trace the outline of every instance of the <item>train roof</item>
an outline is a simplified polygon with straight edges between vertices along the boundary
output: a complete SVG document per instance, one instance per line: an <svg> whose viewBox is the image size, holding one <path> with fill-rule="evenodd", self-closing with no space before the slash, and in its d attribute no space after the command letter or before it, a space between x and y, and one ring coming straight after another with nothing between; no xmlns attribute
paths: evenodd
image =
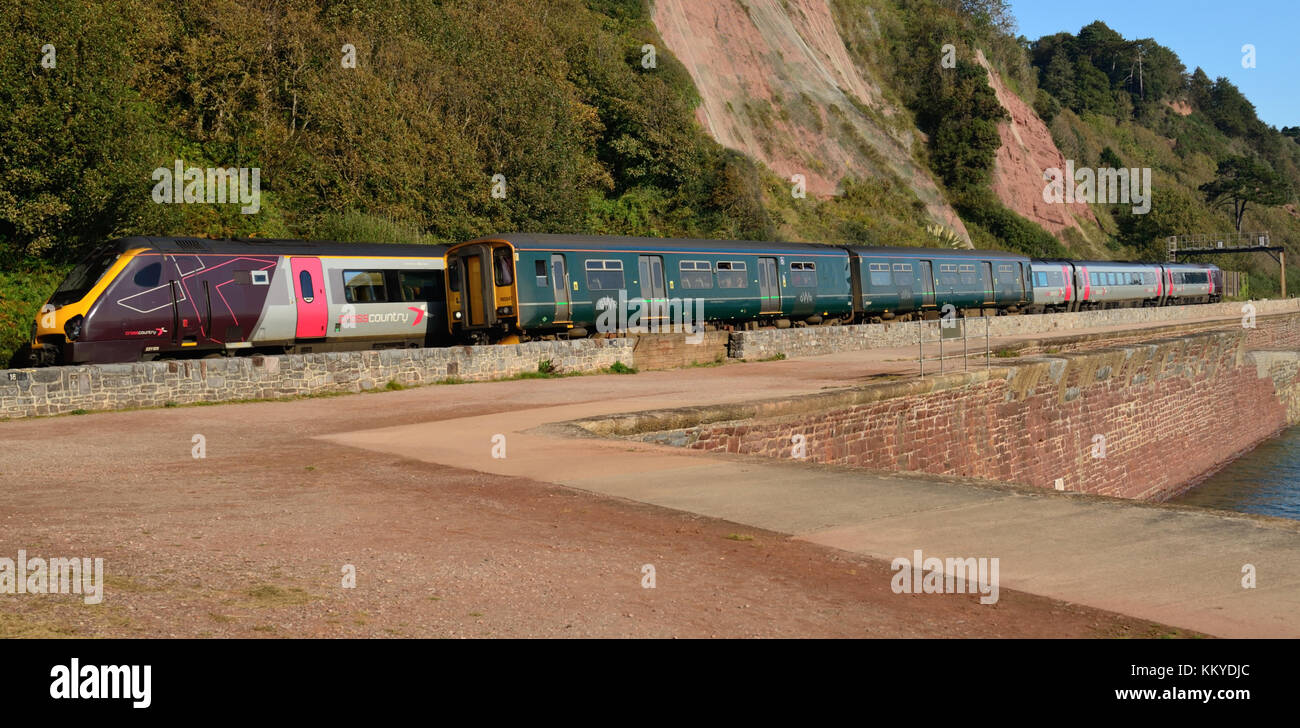
<svg viewBox="0 0 1300 728"><path fill-rule="evenodd" d="M144 247L175 255L202 253L252 253L286 255L340 255L404 257L442 257L449 246L441 244L405 244L323 241L263 238L233 239L210 239L190 237L150 237L138 236L114 240L107 244L110 249L122 253L132 249Z"/></svg>
<svg viewBox="0 0 1300 728"><path fill-rule="evenodd" d="M934 248L878 246L843 246L859 255L866 256L874 255L879 256L913 256L922 255L926 257L943 258L951 257L962 258L1013 259L1019 261L1029 260L1027 255L1002 250Z"/></svg>
<svg viewBox="0 0 1300 728"><path fill-rule="evenodd" d="M484 236L469 242L502 241L508 242L517 249L530 250L558 250L591 249L630 252L646 250L680 250L684 252L716 251L720 252L765 250L769 251L814 254L844 254L843 247L827 244L729 240L657 238L651 237L518 233L508 233Z"/></svg>
<svg viewBox="0 0 1300 728"><path fill-rule="evenodd" d="M997 250L965 250L910 247L864 246L795 242L658 238L645 237L519 233L508 233L484 236L472 242L480 242L498 240L508 242L518 249L529 250L540 250L584 248L619 251L658 250L703 251L763 251L816 254L835 254L850 250L860 255L881 255L902 256L925 255L929 257L975 257L1027 259L1025 255Z"/></svg>

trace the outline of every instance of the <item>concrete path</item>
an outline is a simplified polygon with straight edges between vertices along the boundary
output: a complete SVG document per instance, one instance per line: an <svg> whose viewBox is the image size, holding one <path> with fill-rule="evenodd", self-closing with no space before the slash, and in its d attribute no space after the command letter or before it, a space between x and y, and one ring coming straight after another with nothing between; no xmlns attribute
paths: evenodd
<svg viewBox="0 0 1300 728"><path fill-rule="evenodd" d="M856 385L882 373L908 371L905 350L877 350L785 361L644 374L472 385L464 388L473 400L492 392L506 412L339 434L320 438L342 445L497 474L524 476L788 534L814 543L888 560L922 550L926 557L998 557L1002 587L1111 610L1215 635L1300 637L1300 523L1281 520L1051 492L1042 492L935 477L891 476L809 464L711 455L635 442L559 436L542 426L582 418L680 406L697 406L813 392ZM1242 588L1243 566L1254 566L1258 588ZM495 435L504 435L506 458L493 458Z"/></svg>

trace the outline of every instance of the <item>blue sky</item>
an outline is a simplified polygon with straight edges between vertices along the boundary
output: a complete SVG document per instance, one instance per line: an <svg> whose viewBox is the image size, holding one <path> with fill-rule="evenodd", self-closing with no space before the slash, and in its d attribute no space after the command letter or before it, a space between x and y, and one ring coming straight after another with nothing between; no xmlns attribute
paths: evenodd
<svg viewBox="0 0 1300 728"><path fill-rule="evenodd" d="M1260 120L1278 127L1300 125L1300 46L1296 43L1300 27L1300 3L1295 0L1095 0L1075 3L1056 0L1010 0L1021 34L1032 39L1062 31L1077 34L1081 27L1099 19L1128 39L1149 37L1176 52L1190 72L1199 65L1212 79L1226 75L1256 107ZM1241 47L1253 43L1256 51L1256 68L1243 68Z"/></svg>

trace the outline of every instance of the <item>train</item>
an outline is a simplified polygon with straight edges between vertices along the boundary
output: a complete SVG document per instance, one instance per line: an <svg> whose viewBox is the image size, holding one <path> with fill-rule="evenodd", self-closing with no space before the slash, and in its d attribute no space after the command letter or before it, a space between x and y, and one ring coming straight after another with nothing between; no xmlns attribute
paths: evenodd
<svg viewBox="0 0 1300 728"><path fill-rule="evenodd" d="M317 242L296 240L129 237L106 244L74 268L35 315L26 360L32 366L114 363L166 359L488 344L659 331L685 314L690 330L776 328L863 323L977 313L998 315L1217 302L1223 289L1222 271L1215 265L1033 259L1002 251L515 233L444 245Z"/></svg>

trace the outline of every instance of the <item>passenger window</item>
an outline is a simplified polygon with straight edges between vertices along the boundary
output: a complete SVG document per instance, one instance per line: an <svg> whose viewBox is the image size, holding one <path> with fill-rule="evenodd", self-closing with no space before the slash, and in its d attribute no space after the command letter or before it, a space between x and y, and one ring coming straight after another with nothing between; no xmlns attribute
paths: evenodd
<svg viewBox="0 0 1300 728"><path fill-rule="evenodd" d="M622 262L618 260L589 260L585 262L585 267L588 290L619 290L625 287L624 275Z"/></svg>
<svg viewBox="0 0 1300 728"><path fill-rule="evenodd" d="M345 271L343 275L345 300L350 303L372 303L385 302L389 301L383 273L379 271Z"/></svg>
<svg viewBox="0 0 1300 728"><path fill-rule="evenodd" d="M692 290L711 289L713 285L712 266L708 261L679 261L679 277L683 289Z"/></svg>
<svg viewBox="0 0 1300 728"><path fill-rule="evenodd" d="M717 263L716 268L718 287L735 289L747 287L746 270L746 264L741 261L722 261Z"/></svg>
<svg viewBox="0 0 1300 728"><path fill-rule="evenodd" d="M798 287L816 287L817 283L817 279L814 262L792 262L790 265L791 270L790 275L791 285Z"/></svg>
<svg viewBox="0 0 1300 728"><path fill-rule="evenodd" d="M545 260L535 260L535 268L536 284L540 287L549 287Z"/></svg>
<svg viewBox="0 0 1300 728"><path fill-rule="evenodd" d="M403 301L430 301L438 298L439 276L435 271L399 271L398 276Z"/></svg>
<svg viewBox="0 0 1300 728"><path fill-rule="evenodd" d="M160 284L162 266L160 262L155 262L144 267L138 271L134 277L133 281L136 286L147 288L153 288Z"/></svg>
<svg viewBox="0 0 1300 728"><path fill-rule="evenodd" d="M886 287L890 286L892 282L889 264L881 263L869 263L869 282L872 287Z"/></svg>

